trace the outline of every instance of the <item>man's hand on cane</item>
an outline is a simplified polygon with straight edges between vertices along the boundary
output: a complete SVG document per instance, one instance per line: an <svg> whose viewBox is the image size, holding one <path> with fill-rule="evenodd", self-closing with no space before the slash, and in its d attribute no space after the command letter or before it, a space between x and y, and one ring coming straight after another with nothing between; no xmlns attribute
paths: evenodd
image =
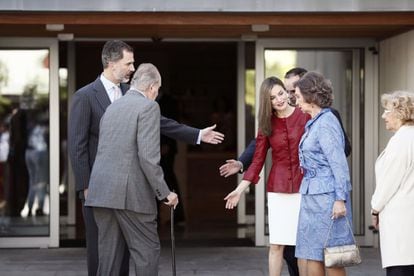
<svg viewBox="0 0 414 276"><path fill-rule="evenodd" d="M174 208L175 209L179 202L178 197L179 196L175 193L173 192L169 192L171 193L166 197L164 204L168 205L169 206L173 206Z"/></svg>

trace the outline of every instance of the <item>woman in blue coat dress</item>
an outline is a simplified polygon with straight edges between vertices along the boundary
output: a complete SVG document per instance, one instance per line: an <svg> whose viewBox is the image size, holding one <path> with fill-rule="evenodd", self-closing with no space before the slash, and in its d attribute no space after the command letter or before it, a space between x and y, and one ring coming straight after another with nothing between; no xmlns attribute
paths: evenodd
<svg viewBox="0 0 414 276"><path fill-rule="evenodd" d="M311 114L311 120L307 122L303 136L299 144L299 158L304 176L299 191L302 195L298 226L296 250L295 254L297 258L308 260L307 265L307 275L325 275L323 248L329 235L327 247L348 244L353 244L353 234L346 220L352 221L350 196L351 186L348 166L344 150L344 136L339 121L329 109L333 100L332 84L320 74L315 72L309 72L295 83L295 94L299 107L305 112ZM345 268L327 268L328 275L346 275ZM329 234L329 227L333 221L333 227Z"/></svg>

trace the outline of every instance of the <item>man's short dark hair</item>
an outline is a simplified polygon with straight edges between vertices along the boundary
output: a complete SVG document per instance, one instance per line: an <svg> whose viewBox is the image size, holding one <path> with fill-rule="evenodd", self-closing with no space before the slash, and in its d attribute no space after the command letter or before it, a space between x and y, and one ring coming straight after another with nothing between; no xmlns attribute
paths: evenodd
<svg viewBox="0 0 414 276"><path fill-rule="evenodd" d="M305 74L307 73L307 70L303 68L299 67L294 67L296 68L293 68L286 72L285 77L283 78L288 78L296 76L299 76L300 78Z"/></svg>
<svg viewBox="0 0 414 276"><path fill-rule="evenodd" d="M132 52L133 54L133 49L131 46L120 40L110 40L105 43L102 50L102 54L101 56L103 67L104 69L108 67L109 62L115 62L122 59L123 57L123 51Z"/></svg>

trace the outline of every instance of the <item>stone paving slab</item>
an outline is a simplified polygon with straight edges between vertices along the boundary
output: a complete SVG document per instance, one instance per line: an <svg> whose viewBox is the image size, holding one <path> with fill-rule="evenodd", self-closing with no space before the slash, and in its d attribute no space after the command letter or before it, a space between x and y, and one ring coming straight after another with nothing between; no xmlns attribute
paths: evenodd
<svg viewBox="0 0 414 276"><path fill-rule="evenodd" d="M234 275L243 276L258 276L267 275L267 247L187 247L185 248L177 248L176 259L177 275L184 276L230 276ZM0 249L0 276L24 276L28 275L43 276L86 276L86 252L84 248L59 248L57 249ZM386 271L381 268L380 257L378 249L370 248L361 248L363 263L359 266L348 268L348 275L363 276L384 276ZM171 265L170 248L164 247L161 254L159 275L162 276L172 275L171 270ZM285 267L282 276L289 275ZM132 267L130 275L134 275Z"/></svg>

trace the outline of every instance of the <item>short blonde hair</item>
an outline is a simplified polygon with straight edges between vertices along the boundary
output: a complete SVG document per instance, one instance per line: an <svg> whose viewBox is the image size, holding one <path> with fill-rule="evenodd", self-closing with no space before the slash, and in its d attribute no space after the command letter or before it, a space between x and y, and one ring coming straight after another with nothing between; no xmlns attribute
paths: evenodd
<svg viewBox="0 0 414 276"><path fill-rule="evenodd" d="M407 91L395 91L388 94L383 94L381 98L382 107L387 108L391 107L393 112L397 115L398 118L402 120L403 124L407 124L414 125L414 93Z"/></svg>

